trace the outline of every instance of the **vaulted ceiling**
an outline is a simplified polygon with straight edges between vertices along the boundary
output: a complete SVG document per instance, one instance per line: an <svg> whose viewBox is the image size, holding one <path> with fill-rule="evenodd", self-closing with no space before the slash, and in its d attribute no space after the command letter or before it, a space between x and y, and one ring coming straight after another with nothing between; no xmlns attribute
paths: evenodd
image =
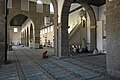
<svg viewBox="0 0 120 80"><path fill-rule="evenodd" d="M14 16L10 23L11 26L22 26L22 25L28 18L28 17L21 14L18 14L20 15L16 15L15 18Z"/></svg>

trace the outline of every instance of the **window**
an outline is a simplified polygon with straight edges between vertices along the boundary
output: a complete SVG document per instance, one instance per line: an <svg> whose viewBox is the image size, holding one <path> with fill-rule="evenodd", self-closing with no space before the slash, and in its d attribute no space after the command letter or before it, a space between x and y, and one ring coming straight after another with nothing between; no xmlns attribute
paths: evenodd
<svg viewBox="0 0 120 80"><path fill-rule="evenodd" d="M47 28L45 28L45 33L47 33Z"/></svg>
<svg viewBox="0 0 120 80"><path fill-rule="evenodd" d="M51 26L51 33L53 30L53 26Z"/></svg>
<svg viewBox="0 0 120 80"><path fill-rule="evenodd" d="M43 30L40 30L40 34L43 34L42 31Z"/></svg>
<svg viewBox="0 0 120 80"><path fill-rule="evenodd" d="M50 27L48 27L48 32L50 32Z"/></svg>
<svg viewBox="0 0 120 80"><path fill-rule="evenodd" d="M50 3L50 12L53 13L54 13L54 9L52 3Z"/></svg>
<svg viewBox="0 0 120 80"><path fill-rule="evenodd" d="M37 0L37 4L42 4L42 1L41 0Z"/></svg>
<svg viewBox="0 0 120 80"><path fill-rule="evenodd" d="M42 32L44 35L45 32L43 28Z"/></svg>
<svg viewBox="0 0 120 80"><path fill-rule="evenodd" d="M14 28L14 32L18 32L18 28Z"/></svg>

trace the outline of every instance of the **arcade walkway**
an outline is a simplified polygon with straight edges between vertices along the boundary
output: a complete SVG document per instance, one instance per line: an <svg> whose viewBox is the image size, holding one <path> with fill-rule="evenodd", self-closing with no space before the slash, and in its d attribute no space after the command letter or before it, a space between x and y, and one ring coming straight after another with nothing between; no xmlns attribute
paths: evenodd
<svg viewBox="0 0 120 80"><path fill-rule="evenodd" d="M30 49L26 47L15 47L12 49L14 49L13 51L9 51L8 54L8 61L9 61L7 65L3 65L1 70L0 71L0 80L117 80L117 79L107 76L106 71L105 59L105 55L90 56L84 55L83 56L80 54L76 56L69 58L61 59L59 60L52 57L51 57L53 54L53 49L51 48L47 49L49 54L50 56L50 58L46 59L42 59L41 56L42 52L46 50L46 49Z"/></svg>

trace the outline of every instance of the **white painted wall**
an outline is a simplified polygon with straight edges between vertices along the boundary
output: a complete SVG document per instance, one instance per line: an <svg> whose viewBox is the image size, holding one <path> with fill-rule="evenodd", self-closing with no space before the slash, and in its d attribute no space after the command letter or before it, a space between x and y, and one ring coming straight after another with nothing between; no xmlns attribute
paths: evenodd
<svg viewBox="0 0 120 80"><path fill-rule="evenodd" d="M48 28L43 29L39 31L42 32L40 35L41 40L40 44L44 45L48 45L46 44L45 43L45 37L47 37L47 43L49 39L50 40L50 44L53 48L54 46L54 33L53 28L52 30L50 26L49 29L49 31ZM47 30L47 32L45 32L45 29ZM44 31L44 32L43 32L43 31Z"/></svg>
<svg viewBox="0 0 120 80"><path fill-rule="evenodd" d="M97 46L98 50L102 51L103 49L103 33L102 35L103 31L103 26L102 28L103 24L102 26L102 21L97 21L97 27L98 25L97 30Z"/></svg>
<svg viewBox="0 0 120 80"><path fill-rule="evenodd" d="M17 45L18 42L21 43L21 32L20 34L21 30L21 26L10 26L10 31L11 29L10 33L11 41L14 45ZM18 32L14 32L14 28L18 28Z"/></svg>
<svg viewBox="0 0 120 80"><path fill-rule="evenodd" d="M33 22L31 21L31 19L28 18L27 20L23 23L23 25L22 25L22 30L21 31L22 32L26 30L26 33L27 33L27 26L29 31L29 35L30 35L30 25L32 24L33 25L33 41L32 41L32 47L34 47L34 42L35 42L35 34L34 33L36 32L34 31L34 25ZM30 40L29 40L29 47L31 47L31 45L30 45ZM26 34L27 37L27 34ZM30 39L30 38L29 38Z"/></svg>
<svg viewBox="0 0 120 80"><path fill-rule="evenodd" d="M90 23L90 18L87 12L87 46L89 51L90 49L90 38L91 40L90 35L91 35L90 32L90 26L91 28Z"/></svg>
<svg viewBox="0 0 120 80"><path fill-rule="evenodd" d="M97 23L97 48L101 51L106 50L106 39L103 39L103 36L106 36L105 26L106 20L106 16L105 18L104 12L106 9L105 5L103 5L99 7L91 5L91 7L92 7L95 14L96 19ZM87 20L87 41L89 44L90 40L90 20L88 15Z"/></svg>
<svg viewBox="0 0 120 80"><path fill-rule="evenodd" d="M96 19L98 22L99 18L99 7L91 5L92 8L95 14Z"/></svg>
<svg viewBox="0 0 120 80"><path fill-rule="evenodd" d="M99 7L98 7L91 5L91 7L92 7L95 14L95 15L97 22L97 48L101 51L105 50L106 48L106 40L102 38L104 37L102 36L106 36L105 27L106 18L104 14L105 9L105 5L103 5ZM79 17L79 10L77 13L77 11L69 15L69 25L70 27L74 27L77 22L77 20ZM88 44L87 45L89 50L89 48L90 44L89 46L90 40L90 19L88 13L87 16L87 42Z"/></svg>
<svg viewBox="0 0 120 80"><path fill-rule="evenodd" d="M103 5L99 7L99 20L106 20L106 17L104 13L106 10L106 5Z"/></svg>
<svg viewBox="0 0 120 80"><path fill-rule="evenodd" d="M70 14L69 13L69 18L68 25L71 27L68 29L68 33L69 32L74 28L76 24L81 22L81 20L79 12L81 10L78 10Z"/></svg>
<svg viewBox="0 0 120 80"><path fill-rule="evenodd" d="M61 23L61 15L63 6L64 0L57 0L58 4L58 23Z"/></svg>
<svg viewBox="0 0 120 80"><path fill-rule="evenodd" d="M70 9L70 11L80 6L80 4L76 3L72 3Z"/></svg>
<svg viewBox="0 0 120 80"><path fill-rule="evenodd" d="M106 22L106 17L104 13L104 12L106 9L105 5L103 5L99 7L99 18L97 22L97 47L100 51L104 52L106 49L106 39L103 39L103 36L106 36L105 26Z"/></svg>

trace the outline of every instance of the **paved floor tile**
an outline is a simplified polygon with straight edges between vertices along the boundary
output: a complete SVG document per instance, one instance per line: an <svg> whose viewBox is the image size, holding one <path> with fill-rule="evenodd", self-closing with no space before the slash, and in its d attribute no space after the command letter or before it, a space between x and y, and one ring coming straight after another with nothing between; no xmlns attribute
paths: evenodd
<svg viewBox="0 0 120 80"><path fill-rule="evenodd" d="M0 69L0 80L118 80L112 77L107 75L106 70L106 63L105 59L106 57L105 55L101 55L93 56L90 54L80 54L76 56L76 55L72 57L63 59L59 59L59 60L52 57L53 53L53 48L37 49L30 49L26 47L19 47L15 46L17 47L13 47L13 51L8 51L8 58L9 64L5 65L2 66L2 69ZM42 53L46 50L48 50L48 55L49 53L50 58L46 59L42 59Z"/></svg>

